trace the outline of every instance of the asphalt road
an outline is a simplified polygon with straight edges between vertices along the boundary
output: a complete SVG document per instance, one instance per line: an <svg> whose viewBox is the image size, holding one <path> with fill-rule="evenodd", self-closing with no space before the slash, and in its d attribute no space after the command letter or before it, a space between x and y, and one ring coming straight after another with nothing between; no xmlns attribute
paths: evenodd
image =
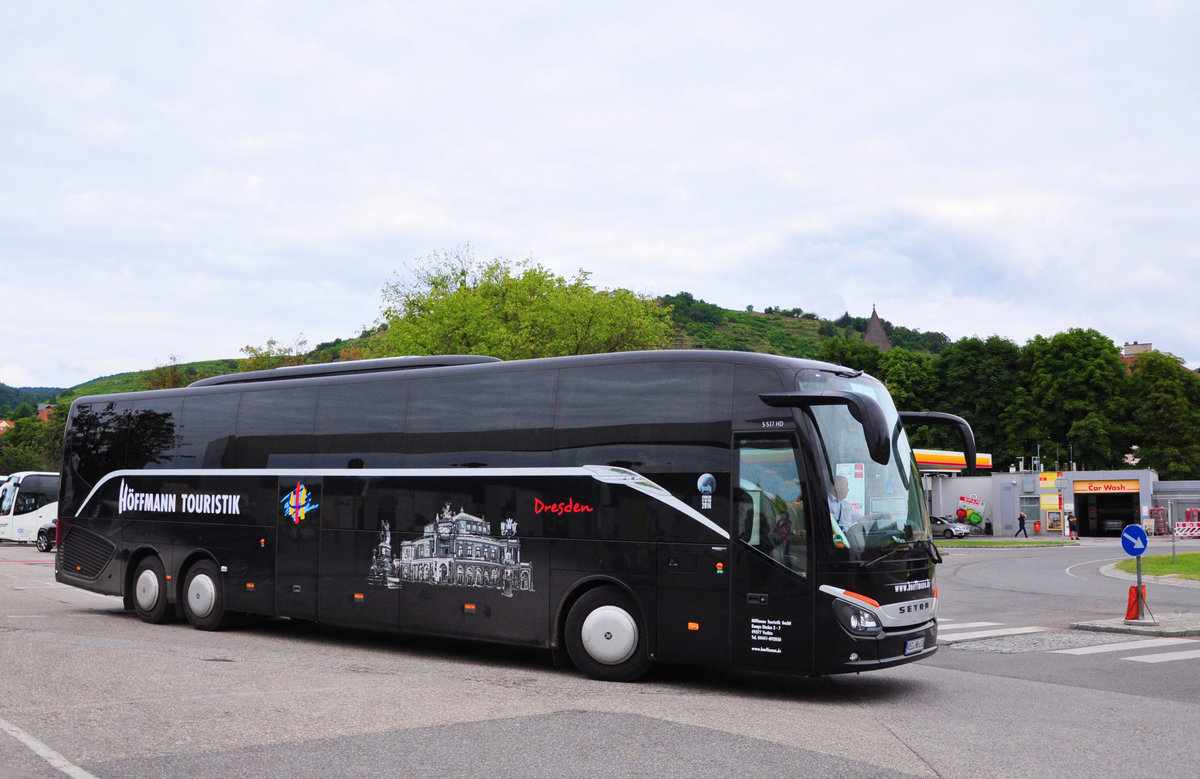
<svg viewBox="0 0 1200 779"><path fill-rule="evenodd" d="M1195 776L1199 751L1193 731L1200 718L1200 660L1132 662L1130 655L1166 653L1179 648L1066 655L1058 650L1131 639L1127 636L1080 637L1069 622L1122 615L1128 583L1095 572L1123 555L1116 539L1067 549L951 550L938 572L945 643L934 658L885 672L819 680L779 680L665 667L635 685L593 682L568 669L555 669L544 652L332 630L285 620L266 620L232 632L204 633L183 624L151 626L122 611L119 601L54 584L51 557L28 547L0 544L0 776L190 777L427 775L690 776L801 774L823 776L1056 776L1060 775ZM1154 609L1200 611L1200 589L1150 587L1150 605ZM972 632L1027 628L1035 631L976 639L949 640Z"/></svg>

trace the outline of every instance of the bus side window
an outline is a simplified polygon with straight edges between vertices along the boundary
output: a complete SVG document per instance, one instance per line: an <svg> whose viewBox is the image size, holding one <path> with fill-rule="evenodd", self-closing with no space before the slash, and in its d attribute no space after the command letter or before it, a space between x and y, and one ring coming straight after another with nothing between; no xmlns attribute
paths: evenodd
<svg viewBox="0 0 1200 779"><path fill-rule="evenodd" d="M738 536L742 541L791 569L802 572L807 571L807 518L804 509L804 492L790 439L760 439L740 442L738 450L738 486L735 493Z"/></svg>

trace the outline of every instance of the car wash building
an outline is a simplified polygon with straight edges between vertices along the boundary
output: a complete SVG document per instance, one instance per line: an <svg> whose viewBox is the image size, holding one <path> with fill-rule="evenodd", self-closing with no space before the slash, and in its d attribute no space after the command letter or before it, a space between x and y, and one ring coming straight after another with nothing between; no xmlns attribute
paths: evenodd
<svg viewBox="0 0 1200 779"><path fill-rule="evenodd" d="M975 475L965 475L963 453L917 450L916 455L929 498L931 515L962 519L974 513L980 518L972 532L985 532L990 524L993 535L1014 535L1018 528L1017 517L1020 512L1026 513L1026 532L1031 536L1055 537L1068 535L1067 513L1076 515L1080 537L1119 537L1125 525L1141 524L1148 534L1167 535L1177 523L1200 520L1200 482L1161 482L1153 470L1077 471L1027 471L1015 469L999 473L985 473L991 468L991 456L979 455Z"/></svg>

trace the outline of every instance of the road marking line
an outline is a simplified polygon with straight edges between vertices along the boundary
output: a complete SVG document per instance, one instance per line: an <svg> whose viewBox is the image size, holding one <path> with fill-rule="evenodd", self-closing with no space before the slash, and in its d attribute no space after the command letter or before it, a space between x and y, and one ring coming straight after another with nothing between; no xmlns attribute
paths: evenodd
<svg viewBox="0 0 1200 779"><path fill-rule="evenodd" d="M19 728L3 719L0 719L0 729L5 731L22 743L44 760L52 767L61 772L76 779L97 779L94 775L76 766L51 748Z"/></svg>
<svg viewBox="0 0 1200 779"><path fill-rule="evenodd" d="M1089 566L1103 562L1119 561L1127 558L1121 558L1107 558L1075 564L1068 567L1063 571L1070 577L1083 579L1084 577L1073 574L1071 569L1082 566Z"/></svg>
<svg viewBox="0 0 1200 779"><path fill-rule="evenodd" d="M1049 628L1039 627L1023 627L1021 628L1010 628L995 630L976 631L960 634L956 633L948 635L944 635L939 632L938 639L939 643L951 643L969 640L1031 633L1047 631Z"/></svg>
<svg viewBox="0 0 1200 779"><path fill-rule="evenodd" d="M967 623L962 623L945 626L940 629L944 631L955 631L970 628L1001 626L1004 623L986 622L969 622Z"/></svg>
<svg viewBox="0 0 1200 779"><path fill-rule="evenodd" d="M1168 662L1178 660L1200 659L1200 649L1194 650L1172 652L1141 656L1120 658L1120 659L1145 663L1153 663Z"/></svg>
<svg viewBox="0 0 1200 779"><path fill-rule="evenodd" d="M1143 640L1123 641L1069 649L1051 650L1055 653L1078 655L1085 655L1099 653L1162 647L1184 643L1194 643L1194 639L1180 638L1153 638Z"/></svg>

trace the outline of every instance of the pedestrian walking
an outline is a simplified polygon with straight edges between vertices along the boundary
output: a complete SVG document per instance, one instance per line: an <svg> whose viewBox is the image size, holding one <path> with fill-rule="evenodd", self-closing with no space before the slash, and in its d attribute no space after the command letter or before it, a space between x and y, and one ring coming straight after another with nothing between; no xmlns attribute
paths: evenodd
<svg viewBox="0 0 1200 779"><path fill-rule="evenodd" d="M1069 529L1069 538L1072 540L1079 540L1077 520L1073 512L1068 512L1067 517Z"/></svg>
<svg viewBox="0 0 1200 779"><path fill-rule="evenodd" d="M1028 534L1026 530L1026 515L1024 512L1020 512L1017 519L1018 523L1018 529L1014 536L1014 538L1023 534L1028 538Z"/></svg>

